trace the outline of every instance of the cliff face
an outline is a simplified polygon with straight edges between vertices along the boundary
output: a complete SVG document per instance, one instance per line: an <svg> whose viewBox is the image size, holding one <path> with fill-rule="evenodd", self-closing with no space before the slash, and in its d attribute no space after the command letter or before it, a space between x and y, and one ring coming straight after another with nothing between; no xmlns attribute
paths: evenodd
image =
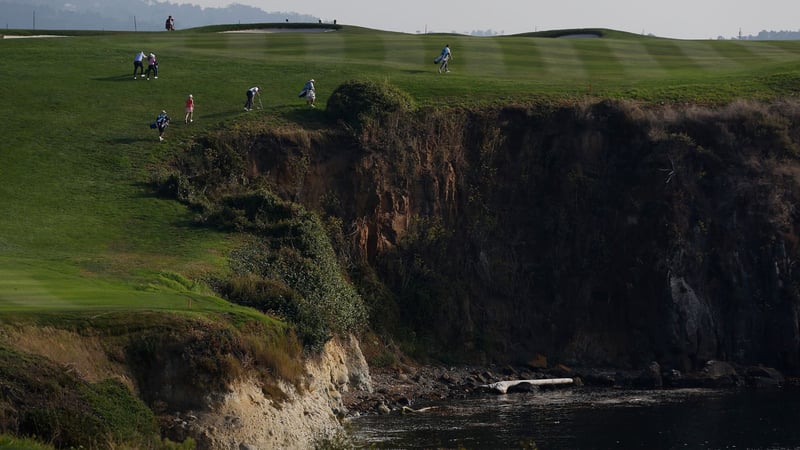
<svg viewBox="0 0 800 450"><path fill-rule="evenodd" d="M116 330L124 330L121 335L101 335L96 328L83 332L33 325L0 327L0 372L4 385L0 403L3 407L0 430L11 435L35 436L53 443L58 448L159 448L162 436L181 443L191 436L200 450L258 448L307 449L331 439L341 430L340 417L346 413L341 395L349 391L372 391L371 380L367 364L355 337L340 337L329 340L320 352L302 359L302 379L289 382L281 378L266 381L255 368L258 356L227 348L218 354L206 352L179 339L188 335L202 338L202 347L220 347L220 341L214 330L195 328L188 333L182 330L161 341L153 328L134 330L123 328L131 322L123 322ZM211 378L221 375L214 366L235 359L244 362L239 370L226 365L225 383L208 383ZM154 350L150 356L141 354L142 342ZM139 356L133 360L131 350L138 347ZM203 365L194 364L200 357Z"/></svg>
<svg viewBox="0 0 800 450"><path fill-rule="evenodd" d="M282 389L289 393L288 401L277 404L265 397L257 382L241 381L230 387L228 392L216 396L211 408L190 417L184 417L182 423L188 435L196 437L200 449L259 448L303 449L312 447L323 439L330 438L338 433L341 427L337 413L341 415L345 413L341 394L352 389L371 391L371 383L368 369L356 338L330 340L322 352L307 363L307 386L304 392L297 392L290 384L283 384Z"/></svg>
<svg viewBox="0 0 800 450"><path fill-rule="evenodd" d="M655 359L667 367L691 369L712 358L744 363L761 363L795 371L800 369L800 300L798 296L798 215L795 205L800 195L800 113L796 104L759 104L743 102L716 109L603 102L581 105L472 111L452 110L390 116L353 134L328 133L262 136L248 151L250 177L265 177L277 193L344 219L344 234L392 293L390 307L371 298L374 314L391 316L388 327L432 353L475 360L525 360L538 353L565 363L638 366Z"/></svg>

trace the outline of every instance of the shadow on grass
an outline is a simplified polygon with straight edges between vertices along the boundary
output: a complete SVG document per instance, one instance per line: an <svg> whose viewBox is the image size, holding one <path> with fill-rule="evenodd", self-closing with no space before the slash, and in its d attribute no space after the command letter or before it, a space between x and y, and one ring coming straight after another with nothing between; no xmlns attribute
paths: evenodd
<svg viewBox="0 0 800 450"><path fill-rule="evenodd" d="M241 108L239 109L234 109L208 114L197 116L195 120L200 119L210 120L217 119L224 119L236 116L240 113L243 112Z"/></svg>
<svg viewBox="0 0 800 450"><path fill-rule="evenodd" d="M113 82L128 81L134 82L132 74L128 74L126 75L121 75L105 77L94 77L90 79L98 81Z"/></svg>
<svg viewBox="0 0 800 450"><path fill-rule="evenodd" d="M158 144L158 134L156 133L151 134L148 129L148 132L143 132L141 136L135 137L123 137L111 139L104 141L108 144L125 145L151 141L156 144Z"/></svg>
<svg viewBox="0 0 800 450"><path fill-rule="evenodd" d="M287 119L310 127L322 127L334 125L335 123L323 109L306 107L299 109L295 109L283 112L281 115Z"/></svg>

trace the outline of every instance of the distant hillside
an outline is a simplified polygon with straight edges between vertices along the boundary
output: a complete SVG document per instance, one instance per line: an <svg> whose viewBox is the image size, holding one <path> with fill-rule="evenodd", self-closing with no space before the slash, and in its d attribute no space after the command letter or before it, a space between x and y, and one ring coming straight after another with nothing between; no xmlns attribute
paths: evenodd
<svg viewBox="0 0 800 450"><path fill-rule="evenodd" d="M219 24L269 22L319 22L314 16L292 12L267 12L258 8L236 4L223 8L203 8L194 5L163 2L148 2L140 0L104 0L102 11L91 0L76 0L58 4L51 0L15 0L11 1L0 1L0 26L13 29L66 29L89 30L149 31L162 30L167 16L173 15L177 29L193 28L199 26Z"/></svg>

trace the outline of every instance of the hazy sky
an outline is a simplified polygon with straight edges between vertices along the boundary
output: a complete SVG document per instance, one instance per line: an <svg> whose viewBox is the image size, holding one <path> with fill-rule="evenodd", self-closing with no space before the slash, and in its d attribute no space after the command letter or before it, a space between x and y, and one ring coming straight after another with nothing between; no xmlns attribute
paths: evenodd
<svg viewBox="0 0 800 450"><path fill-rule="evenodd" d="M763 30L800 30L800 0L546 0L260 0L170 0L179 3L221 7L233 3L255 6L269 12L294 12L313 15L327 21L336 19L338 23L406 33L426 32L467 32L488 29L507 34L554 29L596 27L682 39L702 39L737 36L741 28L742 35L754 35Z"/></svg>

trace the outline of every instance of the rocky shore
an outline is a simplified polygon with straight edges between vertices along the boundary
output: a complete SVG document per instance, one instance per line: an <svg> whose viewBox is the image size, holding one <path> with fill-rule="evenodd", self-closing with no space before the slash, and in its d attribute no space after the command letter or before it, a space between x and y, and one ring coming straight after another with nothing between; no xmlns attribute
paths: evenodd
<svg viewBox="0 0 800 450"><path fill-rule="evenodd" d="M555 367L473 366L450 367L433 365L402 365L371 369L372 391L352 390L343 394L342 401L347 410L347 415L352 417L367 414L383 414L407 412L418 404L483 395L494 392L486 386L499 381L514 380L525 380L568 377L574 380L573 386L608 387L645 389L702 387L707 388L778 388L788 383L797 384L799 380L787 378L776 369L760 366L737 366L723 361L708 361L702 370L686 373L671 369L664 369L655 362L640 370L626 370L599 368L571 368L561 365ZM540 387L522 384L509 389L509 393L518 392L529 392L541 389L563 389L564 387Z"/></svg>

